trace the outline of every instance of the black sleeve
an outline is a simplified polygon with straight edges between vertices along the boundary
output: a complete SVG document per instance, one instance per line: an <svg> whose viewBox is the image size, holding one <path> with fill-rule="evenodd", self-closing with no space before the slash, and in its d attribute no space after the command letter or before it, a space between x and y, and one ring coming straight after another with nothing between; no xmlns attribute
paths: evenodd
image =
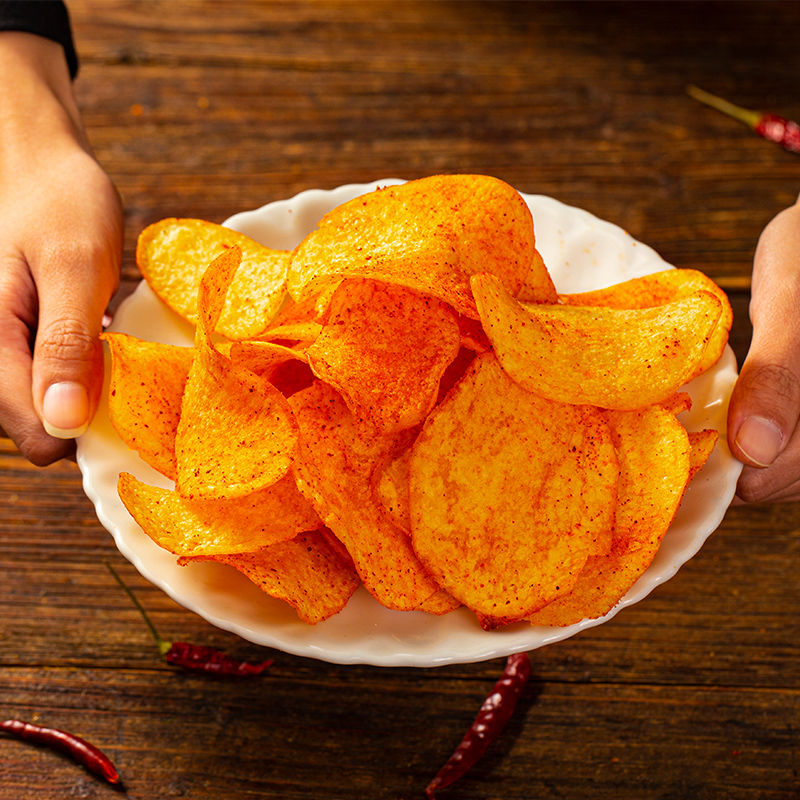
<svg viewBox="0 0 800 800"><path fill-rule="evenodd" d="M70 74L74 79L78 69L78 60L74 46L67 8L62 0L0 0L0 30L29 32L47 38L59 43L63 46Z"/></svg>

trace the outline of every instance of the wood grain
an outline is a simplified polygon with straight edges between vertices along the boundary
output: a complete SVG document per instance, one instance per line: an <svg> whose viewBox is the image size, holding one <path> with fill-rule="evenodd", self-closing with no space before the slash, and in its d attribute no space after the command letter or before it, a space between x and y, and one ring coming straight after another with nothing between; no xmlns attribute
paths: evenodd
<svg viewBox="0 0 800 800"><path fill-rule="evenodd" d="M133 251L141 227L164 216L197 216L220 222L232 214L313 187L443 172L481 172L499 176L523 191L550 195L619 224L674 264L706 270L729 292L736 317L731 343L741 363L749 347L749 276L755 243L766 221L798 196L800 160L686 96L689 81L739 102L800 118L798 31L800 3L257 2L69 0L82 67L75 88L95 154L119 187L127 209L122 298L139 282ZM74 730L109 751L125 779L123 796L142 800L280 798L421 799L424 786L452 750L503 666L499 661L426 670L336 666L275 652L275 666L258 681L238 682L184 675L161 662L146 629L103 565L109 560L130 582L163 635L221 647L240 657L261 658L265 651L205 623L138 577L97 521L73 462L37 469L24 462L10 441L0 439L0 713ZM533 653L534 677L509 729L480 765L442 798L709 799L798 798L800 707L800 607L795 574L800 552L800 513L791 505L734 507L698 555L646 600L580 636ZM57 754L4 738L0 742L0 800L66 797L102 798L118 794Z"/></svg>

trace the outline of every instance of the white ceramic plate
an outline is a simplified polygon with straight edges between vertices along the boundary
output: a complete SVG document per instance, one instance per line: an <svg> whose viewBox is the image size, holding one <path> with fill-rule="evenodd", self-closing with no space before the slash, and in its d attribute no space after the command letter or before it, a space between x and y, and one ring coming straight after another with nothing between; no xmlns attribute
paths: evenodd
<svg viewBox="0 0 800 800"><path fill-rule="evenodd" d="M483 660L529 650L564 639L601 622L646 596L654 587L670 578L699 548L720 523L733 496L740 468L726 447L724 433L728 398L737 373L734 355L728 347L719 364L687 387L694 404L683 420L689 429L717 428L722 434L712 457L691 486L654 562L609 615L565 628L534 627L523 623L496 632L482 632L471 613L463 609L439 618L419 612L398 612L384 609L361 587L341 613L315 627L301 623L288 605L268 597L232 568L207 562L179 568L175 557L157 547L138 527L117 497L116 483L119 472L126 470L153 484L171 486L118 439L107 417L105 399L89 430L78 441L78 460L86 493L93 502L100 521L113 536L121 553L148 579L181 604L212 623L253 642L298 655L339 663L426 667ZM524 195L534 216L537 246L552 273L558 291L566 292L592 289L669 267L651 248L635 241L621 228L545 196ZM399 181L386 179L372 184L343 186L331 191L314 190L232 217L225 224L273 248L290 249L312 230L323 213L359 194ZM120 306L111 328L146 339L187 345L192 343L192 329L158 300L144 283Z"/></svg>

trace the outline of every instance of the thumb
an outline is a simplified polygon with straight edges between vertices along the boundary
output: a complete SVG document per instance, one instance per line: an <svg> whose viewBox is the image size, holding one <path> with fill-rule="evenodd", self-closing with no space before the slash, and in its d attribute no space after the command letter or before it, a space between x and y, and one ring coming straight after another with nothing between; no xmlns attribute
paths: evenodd
<svg viewBox="0 0 800 800"><path fill-rule="evenodd" d="M39 297L39 317L32 364L32 386L34 406L47 433L56 438L75 438L86 430L97 407L102 386L103 361L102 348L99 338L104 310L110 294L89 262L81 271L61 268L58 272L51 269L39 270L37 285Z"/></svg>
<svg viewBox="0 0 800 800"><path fill-rule="evenodd" d="M733 455L746 464L761 468L769 466L786 447L800 417L800 320L796 311L800 306L800 205L795 205L777 215L764 230L759 240L754 261L752 297L750 307L753 334L750 348L733 391L728 411L728 438Z"/></svg>

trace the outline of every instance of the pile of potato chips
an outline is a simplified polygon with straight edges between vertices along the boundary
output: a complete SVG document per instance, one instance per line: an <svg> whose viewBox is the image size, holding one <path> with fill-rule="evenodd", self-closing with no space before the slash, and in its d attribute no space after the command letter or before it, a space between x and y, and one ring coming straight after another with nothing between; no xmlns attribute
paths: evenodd
<svg viewBox="0 0 800 800"><path fill-rule="evenodd" d="M178 347L107 332L112 361L108 404L112 423L124 442L175 484L173 489L151 486L124 472L117 485L124 504L146 534L185 563L209 559L233 566L312 625L340 611L361 583L386 608L443 614L465 605L486 630L514 622L561 626L607 613L650 564L690 482L716 445L717 431L687 433L677 416L690 406L681 386L716 363L725 346L732 319L726 295L697 270L670 270L587 293L559 295L535 247L533 219L523 198L504 182L487 176L451 175L427 178L370 192L336 208L292 252L271 250L230 229L196 219L165 219L142 231L136 259L148 284L166 304L196 325L194 347Z"/></svg>

